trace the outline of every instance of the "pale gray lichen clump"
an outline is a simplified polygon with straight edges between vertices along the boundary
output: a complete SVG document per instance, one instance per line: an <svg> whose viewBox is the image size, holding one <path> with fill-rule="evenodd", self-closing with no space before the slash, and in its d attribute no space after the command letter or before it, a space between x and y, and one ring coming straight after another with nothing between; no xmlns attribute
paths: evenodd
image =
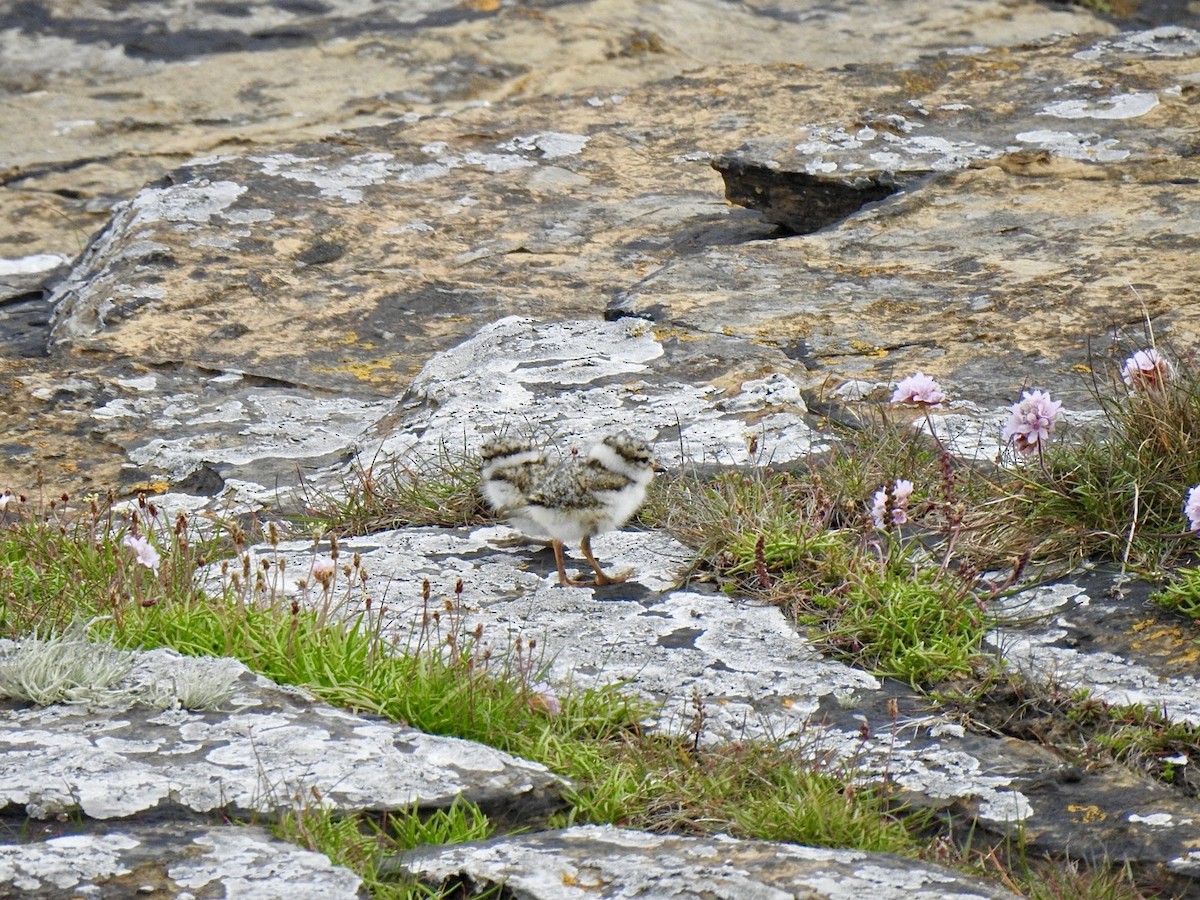
<svg viewBox="0 0 1200 900"><path fill-rule="evenodd" d="M116 707L140 704L160 709L216 709L227 701L233 693L233 684L244 670L239 666L229 667L229 660L183 659L172 653L173 660L155 672L134 670L139 658L135 654L115 648L110 642L89 640L85 623L76 623L60 635L42 639L31 637L18 642L0 641L0 697L45 706L58 703Z"/></svg>

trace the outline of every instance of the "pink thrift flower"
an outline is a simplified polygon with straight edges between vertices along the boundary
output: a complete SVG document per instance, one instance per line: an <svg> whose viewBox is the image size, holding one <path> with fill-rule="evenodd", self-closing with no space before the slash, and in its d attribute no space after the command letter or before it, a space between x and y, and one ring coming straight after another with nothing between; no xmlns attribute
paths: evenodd
<svg viewBox="0 0 1200 900"><path fill-rule="evenodd" d="M539 710L550 716L557 716L562 712L561 702L551 685L543 680L530 687L532 692L527 703L531 709Z"/></svg>
<svg viewBox="0 0 1200 900"><path fill-rule="evenodd" d="M160 555L146 537L127 534L123 540L123 544L134 551L137 562L157 573L160 563Z"/></svg>
<svg viewBox="0 0 1200 900"><path fill-rule="evenodd" d="M893 484L890 492L886 486L875 492L871 509L871 515L876 528L883 529L890 525L902 525L907 523L907 510L913 487L912 481L898 478ZM888 513L890 509L890 523Z"/></svg>
<svg viewBox="0 0 1200 900"><path fill-rule="evenodd" d="M937 381L919 371L914 374L903 379L899 382L891 398L890 402L894 404L916 404L930 406L940 405L945 399L945 395Z"/></svg>
<svg viewBox="0 0 1200 900"><path fill-rule="evenodd" d="M1022 401L1012 406L1008 423L1004 427L1001 437L1003 441L1012 443L1015 450L1023 455L1028 455L1036 450L1040 451L1049 436L1062 405L1060 401L1053 401L1048 394L1038 390L1024 392Z"/></svg>
<svg viewBox="0 0 1200 900"><path fill-rule="evenodd" d="M312 561L310 573L315 580L321 585L324 590L329 590L336 576L336 562L330 558L323 558Z"/></svg>
<svg viewBox="0 0 1200 900"><path fill-rule="evenodd" d="M1171 363L1152 348L1137 351L1126 360L1121 372L1121 378L1127 386L1140 389L1160 388L1173 377L1174 371Z"/></svg>
<svg viewBox="0 0 1200 900"><path fill-rule="evenodd" d="M1191 488L1188 492L1184 506L1184 512L1189 522L1189 530L1193 532L1200 532L1200 484Z"/></svg>

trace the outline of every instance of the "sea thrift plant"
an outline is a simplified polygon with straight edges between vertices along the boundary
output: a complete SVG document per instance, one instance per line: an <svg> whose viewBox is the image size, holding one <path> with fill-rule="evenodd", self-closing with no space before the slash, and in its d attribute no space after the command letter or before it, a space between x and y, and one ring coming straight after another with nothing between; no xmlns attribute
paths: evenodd
<svg viewBox="0 0 1200 900"><path fill-rule="evenodd" d="M137 562L157 573L160 563L160 555L147 538L139 535L127 534L123 540L123 544L134 551Z"/></svg>
<svg viewBox="0 0 1200 900"><path fill-rule="evenodd" d="M324 591L328 592L331 588L336 575L336 562L330 558L322 558L313 561L310 571L312 576L321 586Z"/></svg>
<svg viewBox="0 0 1200 900"><path fill-rule="evenodd" d="M870 513L876 528L883 529L891 525L904 525L907 521L907 510L913 487L912 481L897 478L889 490L886 486L875 492Z"/></svg>
<svg viewBox="0 0 1200 900"><path fill-rule="evenodd" d="M1189 530L1193 532L1200 532L1200 485L1191 487L1187 494L1183 510L1189 522Z"/></svg>
<svg viewBox="0 0 1200 900"><path fill-rule="evenodd" d="M903 379L898 384L891 398L890 402L894 404L913 404L927 406L938 406L945 400L945 395L937 381L919 371Z"/></svg>
<svg viewBox="0 0 1200 900"><path fill-rule="evenodd" d="M1002 432L1002 440L1011 444L1019 454L1028 455L1036 451L1040 453L1044 447L1044 443L1049 437L1061 408L1061 401L1053 401L1048 393L1037 390L1024 392L1022 400L1011 407L1009 419Z"/></svg>
<svg viewBox="0 0 1200 900"><path fill-rule="evenodd" d="M1126 385L1134 389L1147 390L1163 387L1174 375L1172 364L1152 347L1134 352L1125 362L1121 371L1121 378Z"/></svg>

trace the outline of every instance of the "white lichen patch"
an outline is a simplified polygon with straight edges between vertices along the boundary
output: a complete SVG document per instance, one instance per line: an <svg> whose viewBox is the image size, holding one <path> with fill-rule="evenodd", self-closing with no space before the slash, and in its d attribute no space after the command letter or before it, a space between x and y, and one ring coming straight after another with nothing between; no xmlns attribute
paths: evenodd
<svg viewBox="0 0 1200 900"><path fill-rule="evenodd" d="M1094 119L1125 119L1141 117L1160 104L1157 95L1149 92L1134 92L1126 94L1120 94L1095 100L1091 99L1069 99L1049 104L1040 111L1040 115L1069 119L1089 118Z"/></svg>
<svg viewBox="0 0 1200 900"><path fill-rule="evenodd" d="M1192 824L1193 819L1178 819L1171 813L1160 812L1143 815L1135 813L1130 813L1127 818L1130 823L1140 823L1158 828Z"/></svg>
<svg viewBox="0 0 1200 900"><path fill-rule="evenodd" d="M288 845L274 839L258 828L230 827L221 829L213 828L193 839L194 849L201 852L171 854L176 861L167 867L168 876L181 887L206 893L216 888L223 889L222 896L243 898L247 900L276 900L280 897L319 897L331 900L358 898L361 879L347 867L335 866L324 855Z"/></svg>
<svg viewBox="0 0 1200 900"><path fill-rule="evenodd" d="M359 896L360 878L348 869L333 865L327 857L288 844L272 837L265 829L250 826L198 827L176 823L148 824L130 823L107 833L83 833L11 844L0 844L0 895L11 896L12 892L47 897L133 896L144 893L159 893L159 881L169 879L179 890L174 897L219 896L273 900L287 896L318 896L332 900L352 900Z"/></svg>
<svg viewBox="0 0 1200 900"><path fill-rule="evenodd" d="M358 445L361 433L387 412L391 405L382 401L316 398L289 391L236 386L204 394L165 392L115 398L94 411L93 417L104 426L111 421L137 419L153 424L154 430L177 436L152 438L128 451L130 461L149 475L177 482L207 463L246 466L269 460L310 460L342 454ZM118 421L114 427L127 428L127 424Z"/></svg>
<svg viewBox="0 0 1200 900"><path fill-rule="evenodd" d="M1091 47L1074 54L1074 58L1087 61L1099 60L1107 56L1136 57L1146 56L1179 57L1200 55L1200 32L1181 26L1168 25L1152 29L1122 34L1118 39L1101 40Z"/></svg>
<svg viewBox="0 0 1200 900"><path fill-rule="evenodd" d="M1060 582L1038 586L994 599L989 605L989 612L1006 624L1042 620L1074 605L1087 605L1091 600L1080 586L1067 582Z"/></svg>
<svg viewBox="0 0 1200 900"><path fill-rule="evenodd" d="M589 136L556 132L542 132L517 137L500 145L500 149L513 152L534 152L547 159L555 159L579 154L589 141Z"/></svg>
<svg viewBox="0 0 1200 900"><path fill-rule="evenodd" d="M69 262L69 258L57 253L39 253L16 258L0 258L0 277L8 277L19 275L33 274L50 271Z"/></svg>
<svg viewBox="0 0 1200 900"><path fill-rule="evenodd" d="M650 326L642 320L545 322L510 316L482 329L476 336L430 360L412 384L405 422L379 447L384 455L403 455L416 447L476 447L488 436L509 431L556 438L561 449L584 444L617 430L628 430L651 441L658 461L670 466L696 461L749 462L758 454L782 463L821 449L818 437L801 418L802 403L795 385L783 375L747 380L739 394L724 398L709 385L686 385L673 378L670 362ZM671 434L682 426L681 438Z"/></svg>
<svg viewBox="0 0 1200 900"><path fill-rule="evenodd" d="M1097 162L1119 162L1131 156L1129 151L1116 148L1120 141L1115 138L1102 139L1099 135L1092 133L1082 133L1044 129L1016 133L1015 139L1023 144L1030 144L1049 151L1060 157Z"/></svg>
<svg viewBox="0 0 1200 900"><path fill-rule="evenodd" d="M1040 633L1018 633L1002 629L990 631L987 640L1000 651L1008 665L1040 682L1052 681L1068 689L1087 688L1091 697L1118 706L1140 705L1156 711L1169 721L1200 726L1200 678L1189 676L1168 677L1115 654L1106 652L1085 652L1058 644L1067 633L1064 627L1052 627Z"/></svg>
<svg viewBox="0 0 1200 900"><path fill-rule="evenodd" d="M50 887L65 892L97 879L107 879L131 871L121 860L122 853L137 846L139 842L126 834L113 833L102 835L69 835L34 843L0 844L0 892L7 886L21 892L47 891Z"/></svg>
<svg viewBox="0 0 1200 900"><path fill-rule="evenodd" d="M322 196L349 204L362 202L364 188L385 183L414 184L446 176L456 169L473 166L494 174L533 166L537 164L517 153L491 153L469 152L461 154L446 153L447 146L441 142L420 148L432 158L429 162L414 163L402 161L389 153L381 152L362 153L333 164L328 159L303 157L287 153L248 157L260 166L264 174L313 185L319 190Z"/></svg>
<svg viewBox="0 0 1200 900"><path fill-rule="evenodd" d="M158 188L146 188L139 192L131 202L134 217L127 227L133 228L158 221L204 223L221 214L247 191L247 187L231 181L210 182L202 179L192 182Z"/></svg>

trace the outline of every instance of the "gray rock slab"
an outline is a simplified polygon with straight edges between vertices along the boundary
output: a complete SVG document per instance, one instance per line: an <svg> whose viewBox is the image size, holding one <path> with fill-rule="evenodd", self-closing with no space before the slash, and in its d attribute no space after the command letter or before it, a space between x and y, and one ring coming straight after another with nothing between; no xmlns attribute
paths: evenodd
<svg viewBox="0 0 1200 900"><path fill-rule="evenodd" d="M932 864L886 854L816 848L766 842L654 835L611 827L584 827L418 852L402 858L403 869L435 885L463 875L476 884L501 885L517 900L570 900L574 898L663 898L729 900L850 900L866 893L880 900L966 900L970 898L1016 898L1014 894L993 883Z"/></svg>
<svg viewBox="0 0 1200 900"><path fill-rule="evenodd" d="M1005 599L998 611L1002 623L987 638L1013 668L1042 683L1053 683L1067 690L1085 689L1097 700L1117 706L1140 706L1156 712L1168 721L1200 728L1200 698L1195 627L1191 622L1146 602L1146 585L1134 585L1130 595L1120 589L1120 579L1097 574L1082 582L1068 581L1027 590ZM1200 758L1187 764L1200 765Z"/></svg>
<svg viewBox="0 0 1200 900"><path fill-rule="evenodd" d="M667 264L620 295L610 309L705 330L736 320L736 334L776 334L782 345L834 379L898 377L919 368L957 386L969 400L989 405L1014 398L1024 386L1047 387L1068 395L1069 406L1086 403L1090 384L1078 375L1101 361L1095 351L1116 341L1122 349L1144 345L1146 319L1162 342L1186 349L1200 334L1187 302L1191 287L1167 273L1191 271L1180 255L1196 211L1188 133L1198 36L1193 30L1164 28L1101 41L1074 38L1035 47L946 55L904 67L886 86L869 66L844 78L862 78L860 95L846 110L831 102L823 119L810 119L774 138L761 135L723 159L794 188L791 203L802 207L805 186L901 183L904 189L814 233L703 250ZM779 203L770 190L737 189L738 201L773 208ZM1155 244L1165 255L1155 264L1133 246Z"/></svg>
<svg viewBox="0 0 1200 900"><path fill-rule="evenodd" d="M254 507L301 503L304 491L340 488L349 457L361 465L445 452L459 455L474 451L485 437L514 430L565 445L625 428L652 440L657 459L667 466L745 464L754 460L790 461L825 449L827 437L813 428L797 385L777 369L788 362L777 350L748 346L735 339L713 336L690 341L669 329L654 329L642 320L546 322L512 316L486 326L458 346L431 357L401 399L354 398L318 388L279 384L238 372L216 373L172 366L97 381L59 377L32 388L39 397L70 394L81 409L89 401L91 435L125 451L124 478L126 484L172 486L191 495L208 495L211 508L227 513L233 504ZM161 501L172 510L181 504Z"/></svg>
<svg viewBox="0 0 1200 900"><path fill-rule="evenodd" d="M276 839L262 828L251 826L214 827L174 822L159 825L128 823L102 834L85 831L41 838L26 843L0 843L0 895L39 898L85 897L112 900L134 896L189 898L216 896L271 900L286 896L303 897L317 896L349 900L363 897L360 878L348 869L333 865L323 854L307 851Z"/></svg>
<svg viewBox="0 0 1200 900"><path fill-rule="evenodd" d="M688 336L656 329L642 320L542 322L530 318L508 317L486 326L462 344L434 356L417 375L394 415L400 420L380 448L392 457L419 445L476 448L483 437L508 431L586 443L620 428L648 438L658 462L672 468L690 465L745 465L757 460L790 461L828 449L828 437L813 429L803 415L807 410L797 385L779 369L788 367L782 354L736 341L696 336L701 348L691 347Z"/></svg>
<svg viewBox="0 0 1200 900"><path fill-rule="evenodd" d="M201 711L147 704L145 685L210 677L211 660L183 658L167 650L138 653L124 696L105 703L58 704L42 707L0 701L0 808L20 808L37 819L76 812L93 819L125 818L154 811L272 815L310 801L315 790L329 807L348 811L448 806L461 795L485 807L520 802L532 808L553 806L563 782L538 765L471 742L431 735L327 706L300 692L279 687L229 659L219 663L239 675L226 709Z"/></svg>

